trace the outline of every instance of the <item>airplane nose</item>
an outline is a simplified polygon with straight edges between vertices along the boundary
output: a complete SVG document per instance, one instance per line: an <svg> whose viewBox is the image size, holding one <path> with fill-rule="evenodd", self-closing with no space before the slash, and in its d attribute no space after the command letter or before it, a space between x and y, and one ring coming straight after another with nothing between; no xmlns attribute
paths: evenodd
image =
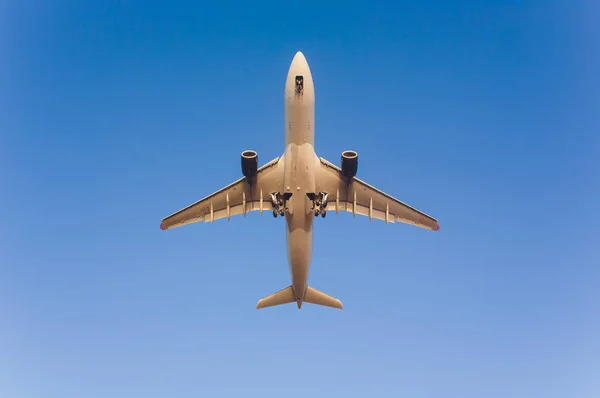
<svg viewBox="0 0 600 398"><path fill-rule="evenodd" d="M292 61L292 65L296 66L297 67L303 67L307 66L307 62L305 57L303 53L300 51L298 51L295 55Z"/></svg>
<svg viewBox="0 0 600 398"><path fill-rule="evenodd" d="M297 51L293 58L289 68L286 83L285 95L290 101L292 98L299 99L298 95L301 95L303 99L301 103L310 104L314 99L314 91L311 73L308 63L304 55L301 51Z"/></svg>

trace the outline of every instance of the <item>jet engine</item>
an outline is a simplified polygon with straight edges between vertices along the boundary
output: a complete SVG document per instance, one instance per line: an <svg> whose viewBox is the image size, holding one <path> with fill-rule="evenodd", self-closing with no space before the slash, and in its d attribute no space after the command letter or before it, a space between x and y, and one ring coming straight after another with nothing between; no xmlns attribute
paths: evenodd
<svg viewBox="0 0 600 398"><path fill-rule="evenodd" d="M342 153L341 162L342 173L344 177L348 178L352 178L356 175L358 166L358 156L357 152L351 150L347 150Z"/></svg>
<svg viewBox="0 0 600 398"><path fill-rule="evenodd" d="M258 156L256 151L251 150L247 150L242 152L241 157L241 166L243 175L247 178L250 179L256 176L258 167Z"/></svg>

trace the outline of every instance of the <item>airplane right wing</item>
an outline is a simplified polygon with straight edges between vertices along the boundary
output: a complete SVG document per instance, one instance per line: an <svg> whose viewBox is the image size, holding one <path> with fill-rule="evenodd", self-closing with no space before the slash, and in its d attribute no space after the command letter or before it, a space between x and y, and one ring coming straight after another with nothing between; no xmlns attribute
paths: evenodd
<svg viewBox="0 0 600 398"><path fill-rule="evenodd" d="M283 156L277 158L258 168L253 183L249 184L246 176L196 202L164 218L160 226L164 230L202 221L211 223L215 220L225 218L229 220L231 216L242 214L245 216L248 211L256 211L273 210L270 194L274 192L281 192L283 183Z"/></svg>
<svg viewBox="0 0 600 398"><path fill-rule="evenodd" d="M328 194L327 211L335 210L337 212L341 210L369 217L385 221L387 223L401 222L436 231L440 229L439 222L434 218L406 204L359 179L353 176L347 184L342 174L341 168L320 157L317 166L317 174L316 183L318 192L324 192Z"/></svg>

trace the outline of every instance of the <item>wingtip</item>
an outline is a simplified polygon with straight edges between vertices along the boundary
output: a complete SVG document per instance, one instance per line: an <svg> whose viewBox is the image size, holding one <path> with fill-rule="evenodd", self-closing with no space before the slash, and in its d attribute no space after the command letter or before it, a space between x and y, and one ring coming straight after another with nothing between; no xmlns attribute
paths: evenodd
<svg viewBox="0 0 600 398"><path fill-rule="evenodd" d="M434 231L439 231L440 229L440 225L438 221L436 228L435 227Z"/></svg>
<svg viewBox="0 0 600 398"><path fill-rule="evenodd" d="M161 222L160 227L161 230L166 230L167 228L164 223L165 222Z"/></svg>

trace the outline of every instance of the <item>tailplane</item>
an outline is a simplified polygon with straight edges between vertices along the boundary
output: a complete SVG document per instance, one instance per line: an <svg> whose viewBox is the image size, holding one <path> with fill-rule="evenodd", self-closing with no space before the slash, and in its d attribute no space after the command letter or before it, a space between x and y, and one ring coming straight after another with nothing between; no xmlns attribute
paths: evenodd
<svg viewBox="0 0 600 398"><path fill-rule="evenodd" d="M296 301L292 286L289 286L281 290L258 301L256 308L259 309L274 306L291 303Z"/></svg>
<svg viewBox="0 0 600 398"><path fill-rule="evenodd" d="M304 299L305 302L318 305L331 307L334 308L343 309L342 302L338 299L328 295L320 291L309 286L307 286Z"/></svg>
<svg viewBox="0 0 600 398"><path fill-rule="evenodd" d="M313 304L335 308L343 309L342 302L339 300L307 285L303 300L297 302L298 308L301 308L302 301ZM277 292L258 301L256 308L258 309L285 304L296 302L294 291L292 286L289 286Z"/></svg>

